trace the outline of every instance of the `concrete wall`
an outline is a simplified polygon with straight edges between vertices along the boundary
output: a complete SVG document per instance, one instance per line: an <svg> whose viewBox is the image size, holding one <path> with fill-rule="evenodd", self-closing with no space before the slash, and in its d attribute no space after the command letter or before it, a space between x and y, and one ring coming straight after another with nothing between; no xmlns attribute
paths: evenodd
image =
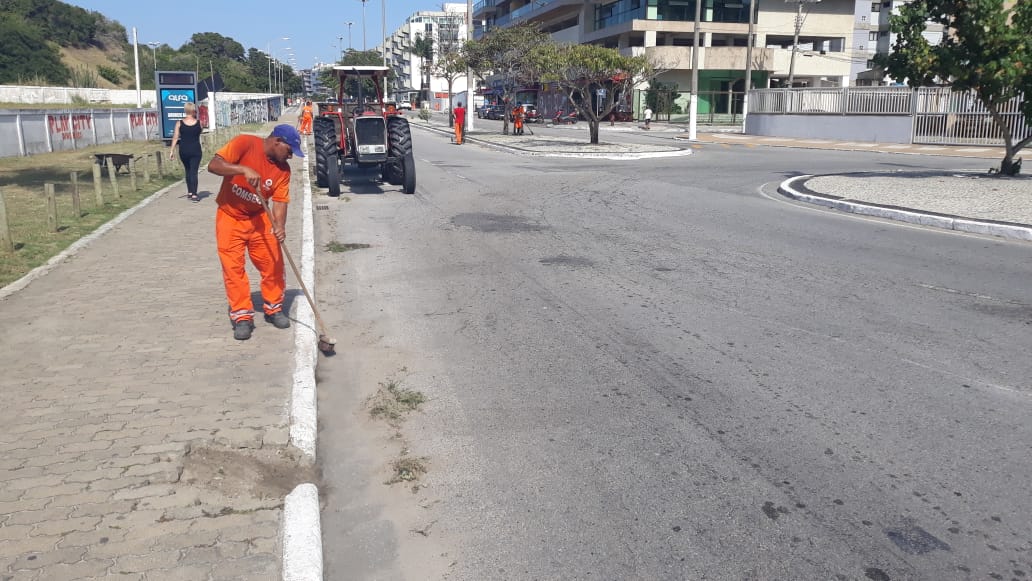
<svg viewBox="0 0 1032 581"><path fill-rule="evenodd" d="M912 142L912 118L906 115L795 115L750 113L747 117L744 133L751 135L804 138L908 144Z"/></svg>

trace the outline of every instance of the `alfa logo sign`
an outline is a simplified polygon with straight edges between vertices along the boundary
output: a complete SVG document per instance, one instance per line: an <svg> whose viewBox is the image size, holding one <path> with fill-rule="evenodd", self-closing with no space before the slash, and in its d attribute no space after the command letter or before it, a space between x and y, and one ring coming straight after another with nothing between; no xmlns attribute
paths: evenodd
<svg viewBox="0 0 1032 581"><path fill-rule="evenodd" d="M187 89L160 89L160 108L163 139L171 139L173 135L175 123L185 117L184 108L185 103L194 101L196 93L195 89L191 88Z"/></svg>

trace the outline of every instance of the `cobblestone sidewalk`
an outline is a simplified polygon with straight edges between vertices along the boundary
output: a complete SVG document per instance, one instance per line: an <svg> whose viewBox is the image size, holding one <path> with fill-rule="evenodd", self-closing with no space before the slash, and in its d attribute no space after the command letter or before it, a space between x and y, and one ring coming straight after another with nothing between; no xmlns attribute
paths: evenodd
<svg viewBox="0 0 1032 581"><path fill-rule="evenodd" d="M220 179L201 170L201 193L212 193L197 204L188 202L181 182L58 267L0 303L0 531L0 581L86 579L176 580L280 579L279 531L283 498L304 476L288 446L287 407L291 384L293 331L279 331L259 318L253 339L241 342L232 339L214 240L214 196ZM300 237L299 195L294 196L288 237L294 250ZM301 295L288 273L288 306ZM252 271L252 289L257 290L257 278Z"/></svg>

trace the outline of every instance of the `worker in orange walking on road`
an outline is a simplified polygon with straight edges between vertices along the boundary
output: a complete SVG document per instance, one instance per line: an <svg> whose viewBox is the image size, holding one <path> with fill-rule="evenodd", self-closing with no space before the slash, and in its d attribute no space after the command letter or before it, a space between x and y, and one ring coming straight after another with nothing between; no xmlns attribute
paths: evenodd
<svg viewBox="0 0 1032 581"><path fill-rule="evenodd" d="M463 133L466 111L461 102L458 102L454 110L454 121L455 143L461 145L463 142Z"/></svg>
<svg viewBox="0 0 1032 581"><path fill-rule="evenodd" d="M313 108L311 100L307 100L302 110L300 119L299 120L299 130L301 135L309 135L312 133L313 115Z"/></svg>
<svg viewBox="0 0 1032 581"><path fill-rule="evenodd" d="M514 135L524 135L524 126L525 110L522 104L517 104L512 111L514 126Z"/></svg>
<svg viewBox="0 0 1032 581"><path fill-rule="evenodd" d="M217 244L235 340L248 340L254 328L250 285L245 269L245 252L260 274L265 320L281 330L291 325L282 308L285 290L285 269L280 244L284 242L291 172L287 161L293 156L304 157L301 147L301 136L294 127L283 124L275 127L267 138L243 134L234 138L217 152L208 166L208 171L224 178L217 198L216 227ZM260 197L271 201L271 220Z"/></svg>

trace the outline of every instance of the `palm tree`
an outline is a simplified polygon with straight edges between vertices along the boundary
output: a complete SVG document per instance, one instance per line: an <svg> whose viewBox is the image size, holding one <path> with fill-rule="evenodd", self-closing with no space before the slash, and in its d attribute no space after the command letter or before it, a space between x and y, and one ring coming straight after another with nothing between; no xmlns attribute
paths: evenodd
<svg viewBox="0 0 1032 581"><path fill-rule="evenodd" d="M430 64L432 64L434 55L434 42L432 37L427 36L417 35L415 40L409 48L409 52L417 56L421 59L421 98L424 102L429 101L430 79Z"/></svg>

